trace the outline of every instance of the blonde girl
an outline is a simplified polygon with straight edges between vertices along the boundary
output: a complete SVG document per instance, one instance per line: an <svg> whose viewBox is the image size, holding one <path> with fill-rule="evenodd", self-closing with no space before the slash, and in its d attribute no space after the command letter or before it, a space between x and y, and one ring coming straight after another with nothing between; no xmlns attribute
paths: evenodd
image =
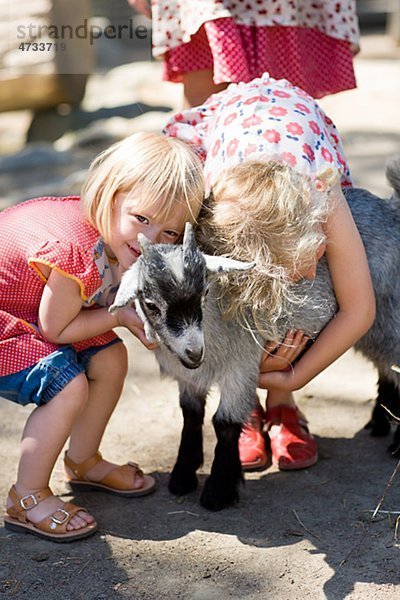
<svg viewBox="0 0 400 600"><path fill-rule="evenodd" d="M212 96L205 105L176 115L167 125L166 134L185 140L195 148L204 161L205 178L211 213L206 217L205 236L219 252L235 258L256 261L256 269L244 280L230 282L231 302L227 312L244 314L248 311L270 323L270 342L261 363L259 385L268 391L266 415L259 404L242 434L239 447L243 468L262 469L269 463L262 433L264 421L270 438L273 462L282 469L296 469L310 466L317 461L317 446L308 429L305 417L296 407L292 392L301 388L354 344L368 329L373 322L375 311L374 295L364 248L341 189L352 184L336 128L311 97L285 80L276 81L266 74L248 84L232 85L226 90ZM277 339L274 323L296 299L293 295L293 283L303 278L314 279L318 260L326 256L339 308L336 316L296 363L292 363L305 349L308 341L302 332L288 331L285 340Z"/></svg>
<svg viewBox="0 0 400 600"><path fill-rule="evenodd" d="M81 197L42 197L22 203L0 213L0 245L2 257L0 272L0 395L23 405L33 402L37 406L29 416L23 432L17 478L8 495L5 527L18 532L27 532L58 542L75 540L93 534L97 526L95 519L86 510L56 498L49 489L49 480L56 461L65 443L69 440L64 462L68 481L74 488L98 490L127 497L141 496L154 490L155 481L133 463L119 466L104 460L98 450L107 424L120 396L127 369L127 354L124 345L112 330L116 326L125 326L149 347L139 318L133 308L128 308L113 316L106 309L113 301L122 274L140 255L137 233L142 232L153 242L176 243L180 238L186 221L195 222L203 199L203 178L200 161L184 143L154 134L136 134L106 149L92 164Z"/></svg>

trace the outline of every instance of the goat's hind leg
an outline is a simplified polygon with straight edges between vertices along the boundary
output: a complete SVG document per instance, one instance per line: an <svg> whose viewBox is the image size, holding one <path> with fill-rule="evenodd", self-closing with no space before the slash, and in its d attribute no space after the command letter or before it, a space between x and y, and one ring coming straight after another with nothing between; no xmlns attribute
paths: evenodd
<svg viewBox="0 0 400 600"><path fill-rule="evenodd" d="M217 438L217 443L210 476L207 480L200 499L201 504L209 510L216 511L220 510L236 502L239 497L239 485L243 480L238 448L239 437L241 432L242 423L236 423L220 420L216 414L213 419L213 423Z"/></svg>
<svg viewBox="0 0 400 600"><path fill-rule="evenodd" d="M378 389L378 395L376 399L376 403L372 413L371 419L365 427L370 430L372 436L378 437L387 435L391 429L391 418L385 407L395 416L399 416L400 412L400 394L394 382L388 379L379 372ZM400 458L400 425L397 424L392 441L387 450L395 458Z"/></svg>
<svg viewBox="0 0 400 600"><path fill-rule="evenodd" d="M197 469L203 464L203 434L202 429L205 409L206 393L202 394L194 393L185 388L180 386L180 404L183 415L183 427L178 455L176 462L171 474L169 482L169 488L170 492L176 495L182 495L195 490L198 484L196 473Z"/></svg>
<svg viewBox="0 0 400 600"><path fill-rule="evenodd" d="M365 428L370 430L370 434L375 437L379 437L387 435L391 430L389 414L383 407L385 406L394 413L395 411L395 407L398 401L398 392L393 382L380 373L379 372L378 389L378 393L370 421L366 424Z"/></svg>

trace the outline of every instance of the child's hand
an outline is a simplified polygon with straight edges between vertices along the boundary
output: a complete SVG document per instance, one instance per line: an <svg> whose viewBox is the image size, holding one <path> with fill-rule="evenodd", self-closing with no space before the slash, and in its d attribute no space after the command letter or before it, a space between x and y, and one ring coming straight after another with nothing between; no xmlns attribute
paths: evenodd
<svg viewBox="0 0 400 600"><path fill-rule="evenodd" d="M309 339L302 331L289 331L286 335L285 339L280 344L276 343L270 343L266 344L264 353L261 359L260 366L260 375L277 371L286 371L291 369L291 364L303 351ZM262 381L261 376L259 381Z"/></svg>
<svg viewBox="0 0 400 600"><path fill-rule="evenodd" d="M309 339L302 331L289 331L281 344L272 343L265 345L265 350L260 363L260 374L258 383L258 387L270 390L274 389L284 392L290 392L302 387L298 385L295 369L292 367L292 363L304 350Z"/></svg>
<svg viewBox="0 0 400 600"><path fill-rule="evenodd" d="M144 326L142 321L134 308L129 306L118 310L116 313L117 320L120 326L124 326L125 327L138 338L145 347L150 350L154 350L157 346L157 344L149 342L146 337L144 331Z"/></svg>
<svg viewBox="0 0 400 600"><path fill-rule="evenodd" d="M133 8L139 13L149 18L151 18L151 4L149 0L128 0L128 4Z"/></svg>

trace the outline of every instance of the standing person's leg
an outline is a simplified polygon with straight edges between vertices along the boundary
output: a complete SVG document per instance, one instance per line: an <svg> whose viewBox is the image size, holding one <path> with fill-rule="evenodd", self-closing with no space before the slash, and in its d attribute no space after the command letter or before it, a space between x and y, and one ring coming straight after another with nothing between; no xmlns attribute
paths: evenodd
<svg viewBox="0 0 400 600"><path fill-rule="evenodd" d="M184 108L189 108L201 105L211 95L225 89L230 83L225 83L215 84L213 80L213 70L201 70L188 72L183 74L184 102Z"/></svg>
<svg viewBox="0 0 400 600"><path fill-rule="evenodd" d="M67 474L72 486L113 491L122 495L139 495L154 490L154 478L143 474L139 468L132 463L122 466L103 460L98 450L107 424L120 398L127 371L127 352L125 347L122 343L118 342L100 350L91 357L87 373L89 384L89 394L88 401L75 423L71 432L69 448L65 458Z"/></svg>

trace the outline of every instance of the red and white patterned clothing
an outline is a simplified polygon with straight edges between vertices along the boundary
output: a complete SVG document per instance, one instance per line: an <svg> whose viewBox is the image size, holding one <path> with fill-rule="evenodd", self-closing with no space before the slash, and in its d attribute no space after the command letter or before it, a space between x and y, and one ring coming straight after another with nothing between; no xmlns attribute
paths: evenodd
<svg viewBox="0 0 400 600"><path fill-rule="evenodd" d="M203 160L207 194L218 176L226 169L248 160L277 160L285 163L314 180L324 181L329 188L340 177L342 187L352 185L349 169L346 163L344 152L336 127L314 100L302 90L293 86L286 80L275 80L266 74L250 83L231 84L227 89L212 96L203 106L192 108L177 114L169 120L165 129L166 136L176 137L190 144Z"/></svg>
<svg viewBox="0 0 400 600"><path fill-rule="evenodd" d="M81 213L79 197L43 197L21 203L0 213L0 376L12 374L31 366L60 347L44 339L38 331L38 310L46 280L37 265L46 265L78 282L84 307L90 308L96 305L107 306L112 303L119 283L119 275L116 267L110 263L106 254L104 244L97 231L84 222ZM111 331L72 345L78 350L105 344L116 338L115 333Z"/></svg>
<svg viewBox="0 0 400 600"><path fill-rule="evenodd" d="M154 56L160 56L172 48L188 42L204 23L217 19L231 17L238 25L253 26L289 26L314 28L329 36L357 44L359 39L359 31L354 0L339 1L335 0L277 0L269 2L262 0L199 0L195 2L188 0L152 0Z"/></svg>
<svg viewBox="0 0 400 600"><path fill-rule="evenodd" d="M152 0L153 22L153 53L155 57L164 56L164 79L180 82L184 73L197 70L212 69L214 83L231 82L248 82L267 71L276 79L285 78L317 98L344 90L356 87L351 46L359 43L359 29L354 0L337 1L331 0L290 0L200 0L195 3L185 0Z"/></svg>

